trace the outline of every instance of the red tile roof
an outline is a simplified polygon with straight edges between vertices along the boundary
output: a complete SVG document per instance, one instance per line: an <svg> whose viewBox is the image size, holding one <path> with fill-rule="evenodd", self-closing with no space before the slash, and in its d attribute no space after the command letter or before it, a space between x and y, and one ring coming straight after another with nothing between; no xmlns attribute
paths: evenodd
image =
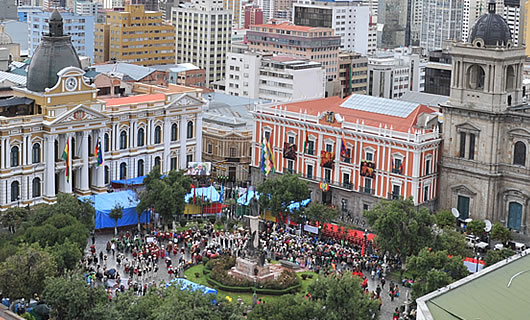
<svg viewBox="0 0 530 320"><path fill-rule="evenodd" d="M124 105L142 103L156 102L161 101L165 101L165 94L146 94L144 95L139 95L127 97L107 99L103 99L101 100L105 101L107 106L111 106Z"/></svg>
<svg viewBox="0 0 530 320"><path fill-rule="evenodd" d="M337 96L327 98L276 105L272 107L277 109L280 105L283 110L286 106L288 111L299 113L301 109L303 114L307 109L307 114L315 116L330 111L340 115L346 122L353 123L359 122L359 124L364 123L365 125L378 128L381 124L383 128L392 126L393 130L404 132L408 132L408 130L413 128L416 123L418 116L422 113L432 113L436 111L424 105L418 104L418 107L405 118L377 113L341 107L341 104L349 98L343 99Z"/></svg>

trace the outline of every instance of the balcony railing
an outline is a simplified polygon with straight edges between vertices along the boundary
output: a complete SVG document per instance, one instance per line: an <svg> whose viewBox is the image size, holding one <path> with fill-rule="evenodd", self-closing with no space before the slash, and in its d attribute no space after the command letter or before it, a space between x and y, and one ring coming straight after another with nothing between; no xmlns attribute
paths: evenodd
<svg viewBox="0 0 530 320"><path fill-rule="evenodd" d="M398 200L402 198L400 194L396 193L391 192L393 193L388 193L388 199L391 200Z"/></svg>
<svg viewBox="0 0 530 320"><path fill-rule="evenodd" d="M335 187L341 188L349 190L353 190L353 184L348 182L344 182L334 181L330 179L323 178L318 180L319 181L323 181L329 184L330 186ZM301 175L301 178L308 179L308 180L317 181L316 177L313 175Z"/></svg>
<svg viewBox="0 0 530 320"><path fill-rule="evenodd" d="M364 193L370 194L374 194L375 193L375 189L370 188L366 187L363 187L362 190Z"/></svg>
<svg viewBox="0 0 530 320"><path fill-rule="evenodd" d="M315 150L313 149L308 149L307 151L306 149L306 154L309 155L315 155Z"/></svg>

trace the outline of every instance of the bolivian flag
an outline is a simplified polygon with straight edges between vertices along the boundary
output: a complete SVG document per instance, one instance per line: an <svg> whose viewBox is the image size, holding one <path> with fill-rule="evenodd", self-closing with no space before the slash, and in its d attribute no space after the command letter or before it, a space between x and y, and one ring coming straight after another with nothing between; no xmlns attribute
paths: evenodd
<svg viewBox="0 0 530 320"><path fill-rule="evenodd" d="M103 161L103 156L101 146L101 141L102 140L98 139L95 150L95 154L97 159L97 165L98 167L102 165Z"/></svg>
<svg viewBox="0 0 530 320"><path fill-rule="evenodd" d="M67 139L66 145L62 155L62 159L64 159L66 163L66 174L67 182L69 182L70 170L70 155L69 140L71 139Z"/></svg>

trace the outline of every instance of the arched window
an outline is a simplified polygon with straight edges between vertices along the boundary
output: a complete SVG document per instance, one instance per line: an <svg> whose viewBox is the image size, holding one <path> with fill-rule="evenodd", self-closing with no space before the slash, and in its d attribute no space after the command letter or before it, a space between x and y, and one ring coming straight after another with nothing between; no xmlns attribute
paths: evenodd
<svg viewBox="0 0 530 320"><path fill-rule="evenodd" d="M107 152L109 151L110 142L109 135L108 133L105 133L104 138L104 151Z"/></svg>
<svg viewBox="0 0 530 320"><path fill-rule="evenodd" d="M191 121L190 120L187 124L187 137L188 139L193 138L193 122Z"/></svg>
<svg viewBox="0 0 530 320"><path fill-rule="evenodd" d="M104 171L104 181L105 179L104 183L106 184L109 184L110 182L110 170L109 166L105 166Z"/></svg>
<svg viewBox="0 0 530 320"><path fill-rule="evenodd" d="M125 130L122 130L120 134L120 150L127 149L127 134Z"/></svg>
<svg viewBox="0 0 530 320"><path fill-rule="evenodd" d="M11 148L10 159L11 167L14 167L19 166L19 148L16 146L15 146Z"/></svg>
<svg viewBox="0 0 530 320"><path fill-rule="evenodd" d="M19 200L20 190L19 186L19 182L17 181L13 181L11 184L11 202L13 202Z"/></svg>
<svg viewBox="0 0 530 320"><path fill-rule="evenodd" d="M161 170L160 165L161 167L161 158L157 156L158 157L155 157L154 165L159 167L160 171Z"/></svg>
<svg viewBox="0 0 530 320"><path fill-rule="evenodd" d="M144 130L145 129L142 128L138 129L137 140L137 146L139 147L144 146Z"/></svg>
<svg viewBox="0 0 530 320"><path fill-rule="evenodd" d="M484 69L479 65L477 65L479 64L471 66L468 70L468 74L469 88L477 90L484 89L485 73Z"/></svg>
<svg viewBox="0 0 530 320"><path fill-rule="evenodd" d="M526 145L521 141L519 141L515 143L514 148L514 158L513 163L514 165L518 165L525 166L526 158Z"/></svg>
<svg viewBox="0 0 530 320"><path fill-rule="evenodd" d="M172 124L171 129L171 141L177 141L178 137L177 139L178 133L178 129L177 124Z"/></svg>
<svg viewBox="0 0 530 320"><path fill-rule="evenodd" d="M155 144L160 144L161 142L161 128L160 126L156 126L155 128L154 141Z"/></svg>
<svg viewBox="0 0 530 320"><path fill-rule="evenodd" d="M38 143L34 143L32 149L32 163L40 163L40 144Z"/></svg>
<svg viewBox="0 0 530 320"><path fill-rule="evenodd" d="M127 164L124 162L123 161L120 165L120 175L119 179L122 180L127 178Z"/></svg>
<svg viewBox="0 0 530 320"><path fill-rule="evenodd" d="M137 166L137 176L140 177L144 175L144 160L140 159L139 161L138 159Z"/></svg>
<svg viewBox="0 0 530 320"><path fill-rule="evenodd" d="M42 196L41 195L41 182L40 178L36 177L38 178L34 178L32 182L32 195L34 198Z"/></svg>

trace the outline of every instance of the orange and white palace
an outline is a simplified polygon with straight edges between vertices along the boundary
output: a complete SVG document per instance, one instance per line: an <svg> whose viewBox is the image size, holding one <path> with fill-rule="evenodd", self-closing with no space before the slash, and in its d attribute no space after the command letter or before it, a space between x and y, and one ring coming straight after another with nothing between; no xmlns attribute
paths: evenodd
<svg viewBox="0 0 530 320"><path fill-rule="evenodd" d="M272 149L277 174L288 172L297 173L310 182L313 200L335 205L340 208L343 216L358 216L381 198L391 199L412 197L416 205L421 204L432 206L437 195L438 164L441 137L438 127L438 113L426 105L363 95L353 95L346 98L334 97L283 104L273 104L257 105L253 113L256 125L253 135L252 156L252 184L257 185L266 177L260 168L263 136L267 137ZM328 183L328 191L322 191L320 182Z"/></svg>

